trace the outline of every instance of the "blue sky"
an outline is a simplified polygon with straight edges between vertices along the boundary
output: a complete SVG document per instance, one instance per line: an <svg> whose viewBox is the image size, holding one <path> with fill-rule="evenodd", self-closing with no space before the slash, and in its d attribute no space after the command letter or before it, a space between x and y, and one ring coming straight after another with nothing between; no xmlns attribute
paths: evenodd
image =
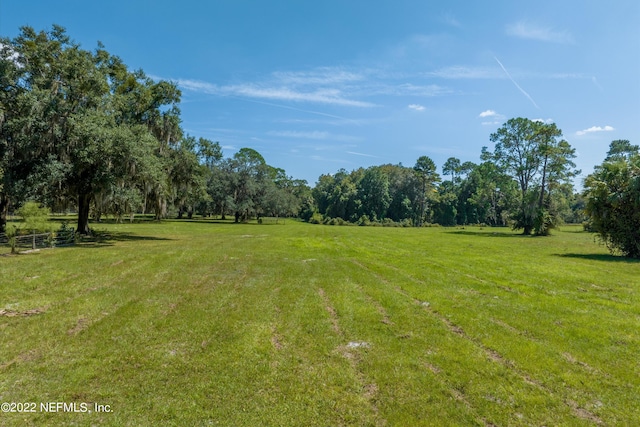
<svg viewBox="0 0 640 427"><path fill-rule="evenodd" d="M555 122L578 153L576 163L585 176L602 161L612 139L627 139L640 144L640 3L636 0L587 1L481 2L455 1L265 1L155 1L113 0L108 2L31 0L27 2L0 1L0 35L14 37L22 24L46 31L55 23L64 26L72 38L86 49L95 49L98 40L133 69L143 69L149 76L176 81L182 90L182 124L187 133L220 142L228 157L244 146L258 150L270 165L285 169L288 174L314 184L321 174L388 163L412 166L421 155L430 156L440 168L449 156L478 163L482 145L492 147L488 136L510 117L523 117Z"/></svg>

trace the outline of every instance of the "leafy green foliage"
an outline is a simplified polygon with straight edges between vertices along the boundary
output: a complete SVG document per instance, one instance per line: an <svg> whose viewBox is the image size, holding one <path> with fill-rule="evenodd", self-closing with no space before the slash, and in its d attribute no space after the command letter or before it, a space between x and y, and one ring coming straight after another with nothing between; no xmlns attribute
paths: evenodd
<svg viewBox="0 0 640 427"><path fill-rule="evenodd" d="M2 189L0 195L0 229L6 220L6 212L10 206L20 205L26 198L32 198L55 208L67 208L74 205L78 208L78 232L89 233L88 218L92 208L98 220L105 212L118 216L138 210L149 199L158 217L162 217L171 188L182 185L183 174L170 172L180 166L171 162L172 145L181 138L177 105L180 100L180 92L172 82L153 82L142 71L130 72L120 59L109 54L101 44L94 52L85 51L71 41L62 27L54 26L50 32L37 32L29 27L23 27L20 34L12 40L2 39L0 43L3 47L0 57L2 86L2 105L6 107L0 122L0 166L4 169Z"/></svg>
<svg viewBox="0 0 640 427"><path fill-rule="evenodd" d="M563 133L553 123L548 124L523 118L515 118L509 120L500 128L490 136L490 140L495 143L494 153L483 152L484 158L495 162L497 166L515 179L519 187L519 209L512 214L514 229L523 229L523 234L527 235L533 232L538 235L545 235L559 223L559 215L552 208L553 187L566 182L580 171L574 171L575 164L571 160L575 155L575 151L566 140L557 140Z"/></svg>
<svg viewBox="0 0 640 427"><path fill-rule="evenodd" d="M42 207L36 202L30 201L27 202L19 209L15 212L23 219L23 228L31 232L45 231L51 228L49 221L50 209L46 207Z"/></svg>
<svg viewBox="0 0 640 427"><path fill-rule="evenodd" d="M589 217L589 229L596 232L612 252L619 252L628 257L640 258L640 157L637 147L627 156L608 155L607 159L601 165L596 167L594 172L586 178L584 194L586 201L585 210ZM611 147L610 153L616 148L615 140Z"/></svg>

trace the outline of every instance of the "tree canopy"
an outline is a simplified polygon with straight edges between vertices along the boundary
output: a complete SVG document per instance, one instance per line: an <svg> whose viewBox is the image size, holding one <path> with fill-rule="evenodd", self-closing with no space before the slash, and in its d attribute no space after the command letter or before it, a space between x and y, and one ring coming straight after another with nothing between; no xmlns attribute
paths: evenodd
<svg viewBox="0 0 640 427"><path fill-rule="evenodd" d="M224 215L228 209L234 210L237 218L264 213L295 214L306 184L292 179L271 174L262 156L253 149L243 148L233 158L223 163L220 144L186 135L180 127L180 91L174 82L150 79L142 70L131 71L118 57L107 52L101 43L92 51L85 50L70 39L64 28L54 25L50 31L36 32L32 27L22 27L19 35L12 39L0 39L0 219L0 231L4 230L9 210L15 210L29 200L35 200L55 210L75 209L78 213L77 232L89 234L89 216L99 221L103 215L112 215L119 220L125 215L149 211L159 220L175 210L180 218L185 212L190 217L197 208L206 213L217 210Z"/></svg>

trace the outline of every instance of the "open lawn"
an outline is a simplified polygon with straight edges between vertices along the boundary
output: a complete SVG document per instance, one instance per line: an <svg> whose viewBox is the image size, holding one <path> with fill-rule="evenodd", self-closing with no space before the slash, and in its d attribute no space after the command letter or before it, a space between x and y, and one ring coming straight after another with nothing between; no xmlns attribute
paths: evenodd
<svg viewBox="0 0 640 427"><path fill-rule="evenodd" d="M567 227L546 238L524 237L503 229L332 227L287 221L285 225L232 224L201 221L98 225L111 235L106 241L13 256L0 256L0 402L35 403L32 413L0 412L0 425L316 426L521 425L637 425L640 414L640 263L612 256L578 227ZM77 412L46 412L48 402L75 403ZM109 412L94 412L97 403Z"/></svg>

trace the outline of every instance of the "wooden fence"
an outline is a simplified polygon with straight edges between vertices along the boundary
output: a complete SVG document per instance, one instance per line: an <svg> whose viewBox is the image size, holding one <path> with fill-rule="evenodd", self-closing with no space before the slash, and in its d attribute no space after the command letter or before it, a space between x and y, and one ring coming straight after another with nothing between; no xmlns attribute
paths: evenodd
<svg viewBox="0 0 640 427"><path fill-rule="evenodd" d="M258 224L279 224L284 225L285 223L285 218L283 217L261 217L257 219Z"/></svg>
<svg viewBox="0 0 640 427"><path fill-rule="evenodd" d="M33 249L58 247L62 247L72 245L75 243L75 233L73 229L60 232L53 232L36 234L22 235L15 236L15 246L16 250ZM0 234L0 245L10 245L10 241L6 234Z"/></svg>

